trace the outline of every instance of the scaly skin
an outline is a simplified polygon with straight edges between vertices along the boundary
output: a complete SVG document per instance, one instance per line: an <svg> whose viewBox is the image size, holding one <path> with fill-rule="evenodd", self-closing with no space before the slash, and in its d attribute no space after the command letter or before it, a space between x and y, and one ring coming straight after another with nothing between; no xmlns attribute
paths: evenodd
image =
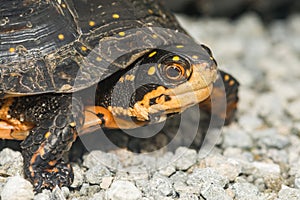
<svg viewBox="0 0 300 200"><path fill-rule="evenodd" d="M8 122L28 121L36 125L29 132L29 134L21 144L23 159L24 157L24 169L26 177L33 183L37 192L44 188L52 188L57 185L60 186L69 186L73 180L73 174L71 166L62 160L62 155L69 150L77 135L77 129L81 128L84 120L83 111L83 107L78 99L72 99L72 95L46 94L45 95L31 96L3 99L2 104L1 112L7 111Z"/></svg>

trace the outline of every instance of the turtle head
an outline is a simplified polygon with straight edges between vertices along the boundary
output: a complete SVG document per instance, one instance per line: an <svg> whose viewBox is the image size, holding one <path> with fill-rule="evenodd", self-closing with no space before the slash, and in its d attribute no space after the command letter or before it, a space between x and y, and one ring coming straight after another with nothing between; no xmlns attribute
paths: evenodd
<svg viewBox="0 0 300 200"><path fill-rule="evenodd" d="M117 108L113 114L118 117L118 114L125 114L139 122L146 121L149 123L156 123L165 120L167 116L181 112L190 107L208 98L211 92L212 86L217 77L217 63L213 58L209 49L203 45L199 45L191 47L180 45L157 49L153 49L144 55L132 66L130 70L120 77L118 84L117 91L123 90L117 93L129 93L124 96L130 96L128 104L120 106L114 106ZM118 113L120 107L126 108L126 112L122 108L122 112ZM116 98L121 98L121 95Z"/></svg>

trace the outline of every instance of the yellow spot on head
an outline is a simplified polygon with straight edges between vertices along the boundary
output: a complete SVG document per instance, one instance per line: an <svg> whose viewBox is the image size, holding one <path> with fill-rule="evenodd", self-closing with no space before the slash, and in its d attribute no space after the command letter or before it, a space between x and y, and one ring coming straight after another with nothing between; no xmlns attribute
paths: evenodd
<svg viewBox="0 0 300 200"><path fill-rule="evenodd" d="M190 70L186 70L186 76L189 77L191 73Z"/></svg>
<svg viewBox="0 0 300 200"><path fill-rule="evenodd" d="M200 58L196 55L193 55L192 57L193 59L197 59Z"/></svg>
<svg viewBox="0 0 300 200"><path fill-rule="evenodd" d="M178 56L174 56L172 60L175 61L179 61L180 59L180 57Z"/></svg>
<svg viewBox="0 0 300 200"><path fill-rule="evenodd" d="M177 45L176 48L184 48L184 46L182 45Z"/></svg>
<svg viewBox="0 0 300 200"><path fill-rule="evenodd" d="M210 57L210 60L214 60L214 58L212 57Z"/></svg>
<svg viewBox="0 0 300 200"><path fill-rule="evenodd" d="M100 62L102 61L102 58L98 56L96 59L99 63Z"/></svg>
<svg viewBox="0 0 300 200"><path fill-rule="evenodd" d="M72 127L75 127L76 125L76 123L75 122L71 122L69 125Z"/></svg>
<svg viewBox="0 0 300 200"><path fill-rule="evenodd" d="M125 36L125 32L119 32L119 36L123 36L121 37Z"/></svg>
<svg viewBox="0 0 300 200"><path fill-rule="evenodd" d="M115 19L119 19L121 17L117 14L114 14L111 16Z"/></svg>
<svg viewBox="0 0 300 200"><path fill-rule="evenodd" d="M81 50L83 51L87 51L87 47L83 46L81 46Z"/></svg>
<svg viewBox="0 0 300 200"><path fill-rule="evenodd" d="M229 83L230 86L233 86L235 83L235 81L231 80Z"/></svg>
<svg viewBox="0 0 300 200"><path fill-rule="evenodd" d="M59 40L64 40L64 38L65 38L63 34L59 34L58 37Z"/></svg>
<svg viewBox="0 0 300 200"><path fill-rule="evenodd" d="M127 81L134 81L135 76L133 75L126 75L125 78Z"/></svg>
<svg viewBox="0 0 300 200"><path fill-rule="evenodd" d="M50 137L51 133L52 132L47 132L44 137L46 138L46 139Z"/></svg>
<svg viewBox="0 0 300 200"><path fill-rule="evenodd" d="M148 75L153 75L154 74L156 70L155 66L151 66L153 67L150 67L148 71Z"/></svg>
<svg viewBox="0 0 300 200"><path fill-rule="evenodd" d="M93 27L94 26L96 25L95 21L89 21L89 26Z"/></svg>
<svg viewBox="0 0 300 200"><path fill-rule="evenodd" d="M124 77L122 76L119 80L119 82L123 83L124 81Z"/></svg>
<svg viewBox="0 0 300 200"><path fill-rule="evenodd" d="M149 54L149 58L152 57L158 53L155 51Z"/></svg>
<svg viewBox="0 0 300 200"><path fill-rule="evenodd" d="M16 49L14 47L10 47L12 48L9 48L9 52L12 53L14 53Z"/></svg>
<svg viewBox="0 0 300 200"><path fill-rule="evenodd" d="M224 78L225 81L229 81L230 78L229 75L225 75Z"/></svg>

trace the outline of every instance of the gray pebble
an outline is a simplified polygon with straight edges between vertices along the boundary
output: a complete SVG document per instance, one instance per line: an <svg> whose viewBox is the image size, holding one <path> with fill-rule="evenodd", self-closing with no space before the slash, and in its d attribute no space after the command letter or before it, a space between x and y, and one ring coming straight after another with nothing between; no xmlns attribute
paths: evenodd
<svg viewBox="0 0 300 200"><path fill-rule="evenodd" d="M116 179L129 180L133 180L148 179L149 177L149 172L146 167L147 166L141 165L137 166L135 166L124 168L123 169L118 171L115 176Z"/></svg>
<svg viewBox="0 0 300 200"><path fill-rule="evenodd" d="M102 182L102 178L106 176L111 176L111 172L105 167L101 165L95 165L95 166L88 169L85 174L86 180L91 184L99 184Z"/></svg>
<svg viewBox="0 0 300 200"><path fill-rule="evenodd" d="M273 128L269 128L271 129L258 130L254 131L251 136L258 140L258 145L267 147L268 148L275 148L282 149L289 145L290 143L289 138L285 136L279 134L277 130Z"/></svg>
<svg viewBox="0 0 300 200"><path fill-rule="evenodd" d="M289 162L288 157L288 152L284 149L280 150L276 149L269 149L266 155L270 158L276 163L285 163L287 164Z"/></svg>
<svg viewBox="0 0 300 200"><path fill-rule="evenodd" d="M270 93L266 93L262 94L256 98L255 102L256 102L253 107L257 114L263 118L268 122L272 124L279 123L280 119L283 118L284 114L283 106L284 104L276 94L269 92ZM269 71L273 71L274 67L272 65L272 70Z"/></svg>
<svg viewBox="0 0 300 200"><path fill-rule="evenodd" d="M92 198L88 199L91 200L105 200L105 192L104 191L100 191L100 192L94 194Z"/></svg>
<svg viewBox="0 0 300 200"><path fill-rule="evenodd" d="M112 171L116 171L117 169L121 168L121 164L116 155L109 153L105 153L101 151L93 151L88 154L84 156L83 166L88 167L86 168L91 168L96 165L102 165L108 168Z"/></svg>
<svg viewBox="0 0 300 200"><path fill-rule="evenodd" d="M279 191L278 196L280 200L299 200L300 198L300 190L298 189L291 188L284 185L283 185L281 190Z"/></svg>
<svg viewBox="0 0 300 200"><path fill-rule="evenodd" d="M11 150L12 149L6 148L0 152L0 170L4 172L8 176L23 176L23 158L20 152Z"/></svg>
<svg viewBox="0 0 300 200"><path fill-rule="evenodd" d="M291 115L294 120L300 121L300 112L299 114L300 106L300 101L299 99L297 100L292 102L287 105L285 109L286 109L289 114Z"/></svg>
<svg viewBox="0 0 300 200"><path fill-rule="evenodd" d="M73 168L74 176L74 180L71 186L71 187L76 188L82 185L84 181L84 174L83 169L80 168L77 164L73 164L72 166Z"/></svg>
<svg viewBox="0 0 300 200"><path fill-rule="evenodd" d="M204 160L206 167L210 167L216 169L220 175L221 175L227 178L231 181L235 180L241 172L241 166L238 161L237 161L233 159L228 159L224 157L220 156L210 156L212 157L208 157Z"/></svg>
<svg viewBox="0 0 300 200"><path fill-rule="evenodd" d="M114 179L113 177L104 177L103 176L102 181L100 185L101 190L102 189L106 189L105 190L109 188L111 184Z"/></svg>
<svg viewBox="0 0 300 200"><path fill-rule="evenodd" d="M19 176L14 176L16 177L12 177L8 178L7 182L4 187L1 193L1 199L4 200L28 200L33 199L34 196L32 184L28 181Z"/></svg>
<svg viewBox="0 0 300 200"><path fill-rule="evenodd" d="M21 152L17 151L14 151L8 148L3 149L0 153L0 165L3 165L7 163L13 162L17 163L15 162L23 162L23 158L22 157Z"/></svg>
<svg viewBox="0 0 300 200"><path fill-rule="evenodd" d="M51 195L52 195L50 190L44 190L40 193L39 193L34 196L34 200L51 200Z"/></svg>
<svg viewBox="0 0 300 200"><path fill-rule="evenodd" d="M189 175L187 181L186 181L188 185L196 187L201 191L202 189L207 187L207 185L214 185L219 187L223 187L230 181L225 177L220 175L215 169L211 168L204 168L202 169L198 168L200 169L195 169L192 174Z"/></svg>
<svg viewBox="0 0 300 200"><path fill-rule="evenodd" d="M79 195L86 196L90 196L100 191L101 189L99 185L90 185L86 183L83 183L82 188L81 186L79 193L81 194Z"/></svg>
<svg viewBox="0 0 300 200"><path fill-rule="evenodd" d="M258 177L263 177L269 174L270 174L274 175L279 176L281 171L280 168L281 167L277 164L272 163L258 162L256 161L250 164L253 165L254 169L253 174Z"/></svg>
<svg viewBox="0 0 300 200"><path fill-rule="evenodd" d="M174 182L173 186L176 192L178 192L180 194L184 193L191 194L199 194L199 188L193 186L189 186L185 183L179 182Z"/></svg>
<svg viewBox="0 0 300 200"><path fill-rule="evenodd" d="M197 161L197 153L195 150L186 148L187 147L180 147L176 149L175 156L174 155L175 163L174 162L175 166L178 170L186 170L196 163Z"/></svg>
<svg viewBox="0 0 300 200"><path fill-rule="evenodd" d="M174 164L174 159L176 159L173 154L172 152L168 152L163 155L157 158L156 164L160 174L164 175L165 176L170 176L174 173L176 172L175 163Z"/></svg>
<svg viewBox="0 0 300 200"><path fill-rule="evenodd" d="M198 196L196 194L186 193L180 193L178 200L199 200Z"/></svg>
<svg viewBox="0 0 300 200"><path fill-rule="evenodd" d="M88 185L88 183L83 183L80 189L80 195L85 196L89 195L88 194L89 183Z"/></svg>
<svg viewBox="0 0 300 200"><path fill-rule="evenodd" d="M216 185L212 184L208 184L207 186L206 184L200 192L203 198L211 200L230 200L232 199L226 192L223 188L223 187Z"/></svg>
<svg viewBox="0 0 300 200"><path fill-rule="evenodd" d="M222 146L225 148L232 147L246 148L250 148L253 146L253 142L251 137L246 132L241 129L235 129L237 128L232 129L228 128L229 129L224 129L223 137L224 137Z"/></svg>
<svg viewBox="0 0 300 200"><path fill-rule="evenodd" d="M106 196L108 200L138 200L142 198L142 194L140 190L138 190L136 186L131 182L127 181L117 180L118 181L114 181L111 186L106 192Z"/></svg>
<svg viewBox="0 0 300 200"><path fill-rule="evenodd" d="M150 187L152 195L156 197L157 198L169 196L175 196L175 191L172 184L173 184L171 180L166 177L161 175L162 174L156 173L150 180Z"/></svg>
<svg viewBox="0 0 300 200"><path fill-rule="evenodd" d="M51 194L51 199L60 200L66 200L66 198L63 191L62 191L57 185L53 190Z"/></svg>
<svg viewBox="0 0 300 200"><path fill-rule="evenodd" d="M235 199L238 200L250 200L257 199L258 195L259 197L259 192L258 188L253 185L254 184L246 183L234 183L234 184L230 186L232 190L235 194Z"/></svg>
<svg viewBox="0 0 300 200"><path fill-rule="evenodd" d="M180 182L184 183L186 182L188 178L188 174L182 171L175 171L177 172L170 177L170 178L174 183L176 182Z"/></svg>
<svg viewBox="0 0 300 200"><path fill-rule="evenodd" d="M243 128L245 131L250 132L259 128L263 125L263 121L257 116L249 115L249 114L247 115L243 115L239 117L239 123Z"/></svg>

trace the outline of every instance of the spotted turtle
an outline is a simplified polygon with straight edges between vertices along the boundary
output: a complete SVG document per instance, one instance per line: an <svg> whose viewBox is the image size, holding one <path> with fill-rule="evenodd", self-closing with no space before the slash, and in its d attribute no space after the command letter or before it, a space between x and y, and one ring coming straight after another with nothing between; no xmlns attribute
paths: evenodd
<svg viewBox="0 0 300 200"><path fill-rule="evenodd" d="M63 154L68 151L78 134L85 133L99 128L133 128L163 121L170 115L180 113L187 108L197 104L204 110L223 119L228 123L232 120L237 106L238 82L230 75L217 69L217 64L208 47L196 43L180 26L173 15L154 0L123 0L115 1L93 0L2 0L0 8L0 138L22 140L21 145L25 175L33 184L37 192L44 188L52 188L56 186L69 186L73 180L73 174L71 166L63 160ZM212 102L218 102L221 96L227 97L227 110L222 112L218 109L212 112ZM219 79L224 83L225 89L216 83Z"/></svg>

